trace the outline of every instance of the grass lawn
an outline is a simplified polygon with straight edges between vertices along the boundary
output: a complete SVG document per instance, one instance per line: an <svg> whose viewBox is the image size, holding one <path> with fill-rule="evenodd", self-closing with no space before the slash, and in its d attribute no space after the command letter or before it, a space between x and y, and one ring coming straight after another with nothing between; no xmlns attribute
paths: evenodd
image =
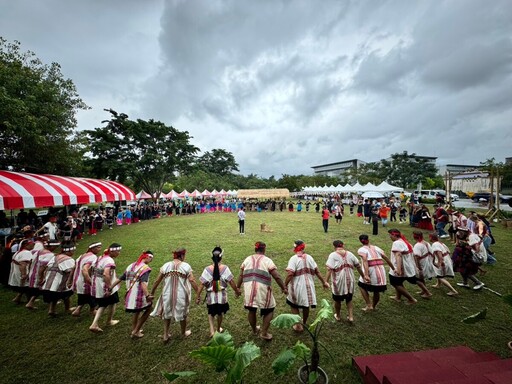
<svg viewBox="0 0 512 384"><path fill-rule="evenodd" d="M190 357L187 353L207 343L209 333L205 305L192 305L190 313L191 336L186 339L179 338L179 324L172 324L172 341L165 346L159 337L162 333L162 320L150 318L144 327L145 337L134 341L129 336L131 317L125 313L122 304L118 306L116 318L122 322L98 335L87 331L92 319L85 311L80 319L62 314L63 307L58 305L58 318L47 318L47 307L40 301L38 310L30 311L11 302L14 294L3 287L0 291L0 383L164 383L160 371L194 370L199 375L176 382L205 383L223 382L224 378ZM448 297L445 290L433 290L433 300L420 300L415 307L395 303L387 298L395 291L388 284L388 290L383 296L379 310L373 313L362 313L363 301L358 291L354 296L355 324L327 322L320 338L330 349L335 359L331 360L322 350L320 365L329 373L332 383L361 383L360 378L350 364L353 356L466 345L477 351L492 351L503 357L512 355L505 344L512 339L512 311L499 296L485 290L478 292L460 289L459 298ZM188 249L186 261L192 265L196 279L210 262L211 251L216 244L224 248L224 261L237 277L240 263L253 252L254 243L259 240L267 242L267 255L274 260L282 276L292 251L293 241L300 238L307 243L306 251L315 258L322 273L334 239L344 240L347 249L355 253L359 247L358 234L371 232L371 226L362 224L362 219L346 215L340 226L331 217L329 233L323 233L320 213L304 212L247 212L246 236L239 236L236 214L221 213L162 218L102 231L96 238L85 237L79 244L76 255L83 253L90 242L100 240L106 246L114 241L122 244L123 249L117 261L118 273L137 258L141 251L149 248L155 253L150 280L150 287L162 264L172 258L171 250L180 247ZM284 347L294 344L298 338L309 344L308 335L295 335L292 330L271 329L275 340L266 342L252 336L242 301L230 293L230 308L223 325L233 336L237 345L252 339L261 349L261 356L247 370L244 383L296 383L295 371L282 379L274 376L270 364ZM488 287L505 294L511 292L512 262L508 245L512 239L512 231L497 223L493 229L497 244L493 246L498 258L498 265L485 267L489 271L482 279ZM461 319L480 310L488 306L488 319L472 325L461 323ZM372 243L381 247L389 254L391 242L384 227L378 236L371 236ZM273 282L277 304L276 314L290 311L277 285ZM317 299L331 299L330 292L322 290L317 280ZM406 225L395 225L412 241L412 228ZM267 223L272 232L260 233L260 223ZM413 286L405 285L413 294L418 290ZM342 305L342 319L347 313ZM120 292L121 299L125 290L124 285ZM452 282L461 281L459 275Z"/></svg>

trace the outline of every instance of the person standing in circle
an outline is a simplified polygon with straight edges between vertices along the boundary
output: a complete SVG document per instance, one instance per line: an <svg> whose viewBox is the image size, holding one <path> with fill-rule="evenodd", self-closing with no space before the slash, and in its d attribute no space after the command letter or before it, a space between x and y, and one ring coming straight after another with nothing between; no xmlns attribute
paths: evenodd
<svg viewBox="0 0 512 384"><path fill-rule="evenodd" d="M245 220L246 216L245 207L243 207L238 211L237 216L238 214L239 230L240 235L244 235L245 233Z"/></svg>
<svg viewBox="0 0 512 384"><path fill-rule="evenodd" d="M322 223L325 234L326 233L328 232L328 228L330 213L327 207L328 206L324 206L322 212Z"/></svg>

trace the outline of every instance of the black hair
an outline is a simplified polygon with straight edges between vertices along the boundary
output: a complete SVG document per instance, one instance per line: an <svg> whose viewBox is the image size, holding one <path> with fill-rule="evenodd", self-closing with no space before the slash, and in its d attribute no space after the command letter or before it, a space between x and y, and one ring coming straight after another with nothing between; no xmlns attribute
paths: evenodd
<svg viewBox="0 0 512 384"><path fill-rule="evenodd" d="M218 292L219 288L220 275L219 262L220 262L222 258L223 252L222 248L220 246L216 246L212 251L212 259L214 263L213 276L213 288L214 292Z"/></svg>

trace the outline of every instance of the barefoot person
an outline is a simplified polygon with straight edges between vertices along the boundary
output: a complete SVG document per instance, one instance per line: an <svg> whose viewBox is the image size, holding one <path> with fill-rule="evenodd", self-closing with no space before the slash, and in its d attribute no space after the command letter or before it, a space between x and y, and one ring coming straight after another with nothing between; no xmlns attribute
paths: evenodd
<svg viewBox="0 0 512 384"><path fill-rule="evenodd" d="M336 321L341 321L341 302L345 301L347 309L347 319L349 323L353 323L353 305L352 301L355 285L355 276L353 271L355 267L361 276L365 275L358 260L354 254L344 249L344 243L340 240L333 241L334 251L329 256L326 264L327 268L327 274L325 280L329 285L332 276L332 298L334 302L335 316Z"/></svg>
<svg viewBox="0 0 512 384"><path fill-rule="evenodd" d="M189 312L191 297L191 287L197 293L198 287L192 272L191 266L185 262L186 249L180 248L173 252L173 260L164 264L160 269L160 271L151 291L151 296L155 295L156 290L162 281L164 281L162 292L151 315L155 317L161 317L164 321L164 328L163 339L164 343L168 343L170 336L170 327L171 319L180 323L182 337L187 337L192 333L187 328L187 320Z"/></svg>
<svg viewBox="0 0 512 384"><path fill-rule="evenodd" d="M389 265L392 270L395 268L382 249L376 246L370 244L369 235L363 234L358 237L363 246L359 248L358 253L361 258L361 268L363 272L359 279L358 284L361 293L367 306L361 309L366 312L375 309L380 300L380 293L387 290L387 283L386 272L384 266L384 261ZM373 298L371 301L369 292L373 292Z"/></svg>
<svg viewBox="0 0 512 384"><path fill-rule="evenodd" d="M31 264L36 256L31 252L34 247L34 240L26 239L21 241L17 252L12 256L11 266L8 283L10 288L17 294L12 301L20 305L23 294L29 295L28 288L28 277Z"/></svg>
<svg viewBox="0 0 512 384"><path fill-rule="evenodd" d="M153 251L147 250L140 255L137 261L129 265L121 277L114 282L113 286L119 285L121 281L126 281L125 311L133 314L132 321L131 338L141 338L144 336L141 328L148 318L151 313L153 296L148 292L148 283L151 270L148 264L153 260Z"/></svg>
<svg viewBox="0 0 512 384"><path fill-rule="evenodd" d="M73 310L72 315L77 317L81 315L81 310L84 305L88 305L90 313L94 315L96 306L94 294L91 293L91 286L92 282L91 273L91 266L95 264L97 260L97 254L101 252L102 242L94 242L89 245L87 252L78 257L74 273L73 282L73 289L77 296L77 307Z"/></svg>
<svg viewBox="0 0 512 384"><path fill-rule="evenodd" d="M437 283L431 287L436 288L440 288L442 284L450 290L446 295L453 296L458 295L458 293L453 287L445 278L454 278L453 266L450 254L450 250L445 244L441 242L437 233L430 233L429 238L432 243L431 247L434 258L434 267L436 274L437 279Z"/></svg>
<svg viewBox="0 0 512 384"><path fill-rule="evenodd" d="M418 301L412 297L403 284L406 281L412 284L416 284L416 270L414 262L413 247L401 233L398 229L391 229L388 231L390 238L393 242L391 250L391 257L390 259L394 267L389 272L390 283L395 289L397 295L389 297L396 302L401 302L402 295L406 298L408 304L414 304Z"/></svg>
<svg viewBox="0 0 512 384"><path fill-rule="evenodd" d="M255 254L247 257L242 264L240 268L241 272L238 278L237 286L240 290L243 282L244 290L244 305L248 312L248 320L254 335L260 334L260 338L268 341L272 340L272 335L268 332L270 324L276 304L271 285L272 277L279 286L284 294L288 293L285 285L279 274L273 261L265 255L266 244L262 242L255 242ZM261 329L257 324L257 310L260 309L260 315L263 317Z"/></svg>
<svg viewBox="0 0 512 384"><path fill-rule="evenodd" d="M47 265L55 256L54 251L60 244L60 242L56 240L45 240L43 249L35 253L35 258L31 265L29 274L28 287L28 292L30 299L26 306L29 309L37 309L34 305L35 301L40 294L42 294L42 284L44 280L44 271Z"/></svg>
<svg viewBox="0 0 512 384"><path fill-rule="evenodd" d="M430 244L424 240L423 233L420 231L413 231L413 237L416 242L413 247L414 260L416 264L417 277L416 284L421 288L420 296L425 299L430 299L432 295L426 286L426 280L429 280L435 277L435 273L433 263L433 256Z"/></svg>
<svg viewBox="0 0 512 384"><path fill-rule="evenodd" d="M113 243L105 251L103 255L99 256L93 266L93 274L91 291L95 298L98 307L93 322L89 328L91 332L99 333L104 331L99 326L99 321L106 308L109 309L107 321L106 325L113 326L118 324L119 320L113 320L117 302L119 302L118 287L113 285L116 280L116 265L114 259L118 257L122 248L120 244Z"/></svg>
<svg viewBox="0 0 512 384"><path fill-rule="evenodd" d="M223 250L218 246L213 249L212 255L213 264L205 268L200 278L201 283L197 294L196 303L199 304L201 300L201 294L204 288L206 288L206 298L208 313L208 318L211 338L216 332L223 333L222 325L223 317L229 309L227 290L229 284L235 292L236 297L240 297L240 291L237 287L234 281L234 277L231 272L228 266L222 264ZM217 318L217 323L215 327L215 318Z"/></svg>
<svg viewBox="0 0 512 384"><path fill-rule="evenodd" d="M320 273L316 263L312 256L304 252L306 244L301 240L296 240L294 244L294 249L295 255L290 258L286 269L287 275L284 283L288 290L288 295L286 301L291 308L292 314L299 314L302 309L302 323L294 324L293 329L298 332L303 332L303 325L307 324L310 308L315 308L317 303L314 280L315 275L320 280L324 288L328 289L329 285Z"/></svg>
<svg viewBox="0 0 512 384"><path fill-rule="evenodd" d="M70 298L73 294L72 285L73 272L75 267L75 261L72 257L76 249L75 245L69 241L61 245L61 252L51 260L48 263L43 269L45 277L43 284L43 301L49 304L48 316L56 317L56 305L59 300L63 300L65 307L65 311L69 313L70 305Z"/></svg>

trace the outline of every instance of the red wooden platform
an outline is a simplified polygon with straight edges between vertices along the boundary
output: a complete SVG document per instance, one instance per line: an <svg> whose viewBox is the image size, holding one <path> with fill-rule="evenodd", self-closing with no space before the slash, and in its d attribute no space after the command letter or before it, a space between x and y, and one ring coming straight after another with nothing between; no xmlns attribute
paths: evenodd
<svg viewBox="0 0 512 384"><path fill-rule="evenodd" d="M377 355L354 357L352 361L362 377L365 384L503 384L512 384L512 359L501 359L496 354L488 352L476 352L464 346L413 352L401 352L383 355Z"/></svg>

